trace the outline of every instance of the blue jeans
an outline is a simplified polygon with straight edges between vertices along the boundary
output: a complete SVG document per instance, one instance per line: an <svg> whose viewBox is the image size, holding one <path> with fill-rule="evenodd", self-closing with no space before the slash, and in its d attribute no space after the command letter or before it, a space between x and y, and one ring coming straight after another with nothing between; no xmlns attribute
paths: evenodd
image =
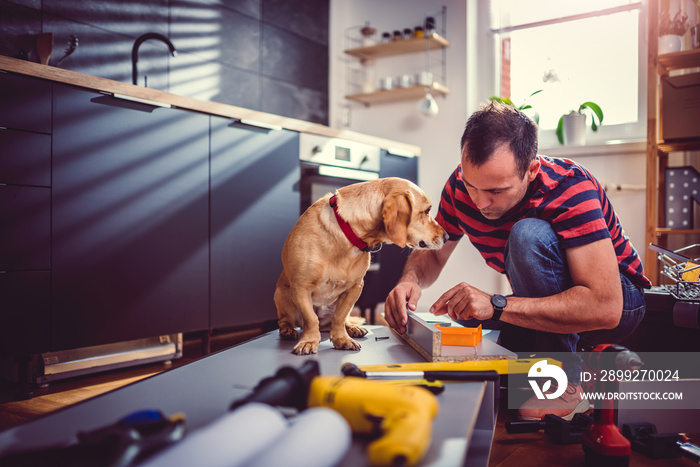
<svg viewBox="0 0 700 467"><path fill-rule="evenodd" d="M518 221L512 228L505 250L505 269L515 296L524 297L543 297L555 295L573 286L566 260L565 251L560 248L559 240L548 222L538 219L529 218ZM576 384L580 382L580 358L576 353L577 349L589 350L595 345L605 343L618 343L632 333L641 321L645 312L644 289L634 285L625 275L620 274L620 280L623 296L623 307L621 319L617 327L569 334L563 334L532 330L507 323L488 320L480 322L484 328L500 329L499 343L508 349L517 353L534 352L540 353L555 352L572 352L571 362L564 362L563 367L570 382Z"/></svg>

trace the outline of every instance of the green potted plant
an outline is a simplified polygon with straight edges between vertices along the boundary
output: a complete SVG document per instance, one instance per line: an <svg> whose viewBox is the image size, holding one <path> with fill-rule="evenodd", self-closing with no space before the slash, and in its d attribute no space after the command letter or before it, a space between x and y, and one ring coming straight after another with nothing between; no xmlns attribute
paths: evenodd
<svg viewBox="0 0 700 467"><path fill-rule="evenodd" d="M572 110L560 117L556 130L556 134L559 142L563 145L581 145L585 144L585 140L586 114L590 114L591 120L591 129L595 132L602 123L604 116L602 109L598 104L590 101L586 101L579 106L577 110Z"/></svg>
<svg viewBox="0 0 700 467"><path fill-rule="evenodd" d="M494 101L512 106L521 111L532 109L531 105L527 103L527 99L543 91L544 90L540 89L530 94L520 106L515 105L510 98L506 97L493 96L488 100ZM539 125L539 115L537 112L533 112L532 119Z"/></svg>

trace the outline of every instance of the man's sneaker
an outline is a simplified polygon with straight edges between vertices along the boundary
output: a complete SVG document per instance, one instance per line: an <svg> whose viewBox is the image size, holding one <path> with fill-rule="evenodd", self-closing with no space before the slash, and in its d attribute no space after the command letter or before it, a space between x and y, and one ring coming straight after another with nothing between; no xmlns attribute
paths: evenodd
<svg viewBox="0 0 700 467"><path fill-rule="evenodd" d="M534 395L521 406L518 412L518 418L522 420L542 420L546 414L552 414L570 421L576 413L583 413L589 410L589 402L583 396L583 391L580 385L568 384L564 393L558 399L539 399ZM551 388L544 394L552 394L556 389Z"/></svg>

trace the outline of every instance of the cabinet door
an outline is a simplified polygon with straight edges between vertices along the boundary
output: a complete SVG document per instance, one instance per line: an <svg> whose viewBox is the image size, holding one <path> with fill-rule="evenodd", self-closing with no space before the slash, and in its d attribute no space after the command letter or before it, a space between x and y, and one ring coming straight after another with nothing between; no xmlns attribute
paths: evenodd
<svg viewBox="0 0 700 467"><path fill-rule="evenodd" d="M290 131L278 130L264 132L230 126L231 120L212 117L211 158L211 328L229 327L263 322L277 319L273 296L277 280L282 270L281 251L287 235L298 219L300 198L298 190L299 174L298 149L298 134Z"/></svg>
<svg viewBox="0 0 700 467"><path fill-rule="evenodd" d="M52 350L58 350L208 328L208 160L209 116L174 109L158 108L121 101L111 97L57 84L54 89L53 172L52 208L53 224Z"/></svg>
<svg viewBox="0 0 700 467"><path fill-rule="evenodd" d="M8 272L0 273L0 330L0 357L28 355L49 351L50 299L50 271L23 271L21 272Z"/></svg>
<svg viewBox="0 0 700 467"><path fill-rule="evenodd" d="M8 73L0 73L0 126L10 128L45 133L51 133L51 82Z"/></svg>
<svg viewBox="0 0 700 467"><path fill-rule="evenodd" d="M51 148L51 135L8 129L0 127L0 183L42 186L50 186Z"/></svg>
<svg viewBox="0 0 700 467"><path fill-rule="evenodd" d="M50 188L6 185L0 185L0 271L33 270L50 269Z"/></svg>

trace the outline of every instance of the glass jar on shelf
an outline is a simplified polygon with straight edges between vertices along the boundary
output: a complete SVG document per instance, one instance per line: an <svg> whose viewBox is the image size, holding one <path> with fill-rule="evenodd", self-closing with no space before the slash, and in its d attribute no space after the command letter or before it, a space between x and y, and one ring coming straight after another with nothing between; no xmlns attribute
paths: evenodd
<svg viewBox="0 0 700 467"><path fill-rule="evenodd" d="M362 70L362 80L361 87L362 93L366 94L375 92L377 90L375 64L373 59L365 59L367 58L361 60Z"/></svg>
<svg viewBox="0 0 700 467"><path fill-rule="evenodd" d="M369 22L366 22L364 27L362 27L360 31L362 35L362 46L367 47L372 46L376 44L374 37L376 30L375 28L371 27Z"/></svg>

